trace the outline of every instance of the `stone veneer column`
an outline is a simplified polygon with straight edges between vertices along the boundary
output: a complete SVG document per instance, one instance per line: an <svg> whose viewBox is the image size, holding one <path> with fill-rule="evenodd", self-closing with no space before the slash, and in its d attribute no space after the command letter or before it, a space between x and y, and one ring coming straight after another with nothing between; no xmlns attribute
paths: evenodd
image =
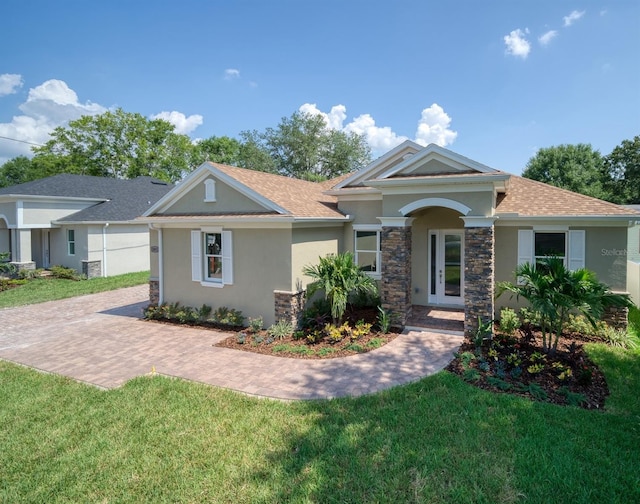
<svg viewBox="0 0 640 504"><path fill-rule="evenodd" d="M299 328L301 315L304 308L305 298L305 291L301 290L296 292L274 290L275 319L276 322L283 320L290 322L295 329Z"/></svg>
<svg viewBox="0 0 640 504"><path fill-rule="evenodd" d="M627 330L628 326L628 308L624 307L608 307L601 318L606 324L617 329Z"/></svg>
<svg viewBox="0 0 640 504"><path fill-rule="evenodd" d="M150 304L155 305L159 305L159 297L160 293L159 280L149 280L149 298Z"/></svg>
<svg viewBox="0 0 640 504"><path fill-rule="evenodd" d="M383 309L392 313L393 326L405 326L412 313L411 278L411 262L412 218L378 218L382 221L381 242L381 300Z"/></svg>
<svg viewBox="0 0 640 504"><path fill-rule="evenodd" d="M462 217L465 222L464 259L465 288L464 292L465 308L464 332L466 337L472 337L478 327L478 316L485 322L494 318L495 257L495 246L493 218L484 218Z"/></svg>

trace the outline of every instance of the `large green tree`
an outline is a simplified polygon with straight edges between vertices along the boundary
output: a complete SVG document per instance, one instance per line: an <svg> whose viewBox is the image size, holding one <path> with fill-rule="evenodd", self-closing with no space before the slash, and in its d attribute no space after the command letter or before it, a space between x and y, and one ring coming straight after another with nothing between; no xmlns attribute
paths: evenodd
<svg viewBox="0 0 640 504"><path fill-rule="evenodd" d="M347 133L329 128L323 116L296 111L292 116L283 118L277 128L267 128L264 132L246 131L241 133L244 142L250 147L245 154L251 155L250 159L242 159L251 168L275 172L287 176L311 180L322 180L334 177L362 167L370 161L370 148L363 137L354 133Z"/></svg>
<svg viewBox="0 0 640 504"><path fill-rule="evenodd" d="M173 125L163 119L148 119L137 113L131 113L118 109L93 116L85 116L70 122L68 126L56 128L51 134L51 138L44 146L35 148L35 160L43 156L54 156L63 161L67 172L119 178L134 178L141 175L148 175L172 182L179 180L185 172L190 170L193 151L193 145L188 136L175 134Z"/></svg>
<svg viewBox="0 0 640 504"><path fill-rule="evenodd" d="M610 200L612 197L607 188L607 176L603 157L588 144L578 144L574 145L568 144L539 149L535 156L530 159L523 173L524 177L542 182L558 187L601 199Z"/></svg>
<svg viewBox="0 0 640 504"><path fill-rule="evenodd" d="M610 178L609 185L611 193L615 202L623 204L640 204L640 136L636 136L631 140L623 140L620 145L616 146L610 154L604 160L606 169Z"/></svg>
<svg viewBox="0 0 640 504"><path fill-rule="evenodd" d="M235 166L239 166L241 158L240 153L242 145L239 140L226 136L217 137L213 136L209 138L201 140L194 145L193 164L197 166L206 161L208 161Z"/></svg>

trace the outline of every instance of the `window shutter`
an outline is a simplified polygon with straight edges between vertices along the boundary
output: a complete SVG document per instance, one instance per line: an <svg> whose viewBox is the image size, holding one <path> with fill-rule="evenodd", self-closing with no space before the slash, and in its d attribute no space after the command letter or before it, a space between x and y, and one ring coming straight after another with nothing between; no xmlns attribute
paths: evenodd
<svg viewBox="0 0 640 504"><path fill-rule="evenodd" d="M232 259L233 255L232 248L232 231L222 231L222 264L223 284L228 285L233 283L233 268Z"/></svg>
<svg viewBox="0 0 640 504"><path fill-rule="evenodd" d="M585 267L585 230L570 230L568 233L568 269L572 271Z"/></svg>
<svg viewBox="0 0 640 504"><path fill-rule="evenodd" d="M533 264L533 241L534 235L533 230L518 230L518 252L517 265L519 266L525 263Z"/></svg>
<svg viewBox="0 0 640 504"><path fill-rule="evenodd" d="M198 229L197 231L191 230L191 259L192 281L202 282L202 270L201 233Z"/></svg>

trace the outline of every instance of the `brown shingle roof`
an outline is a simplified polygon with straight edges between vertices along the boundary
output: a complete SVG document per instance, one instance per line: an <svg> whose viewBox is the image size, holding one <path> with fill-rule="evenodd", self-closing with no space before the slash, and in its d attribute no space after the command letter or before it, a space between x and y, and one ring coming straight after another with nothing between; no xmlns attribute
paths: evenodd
<svg viewBox="0 0 640 504"><path fill-rule="evenodd" d="M509 184L506 194L498 197L496 208L496 213L516 213L520 216L610 216L634 214L632 210L621 206L559 188L543 183L513 175L509 179Z"/></svg>
<svg viewBox="0 0 640 504"><path fill-rule="evenodd" d="M333 218L342 218L346 217L337 209L337 201L335 197L323 194L326 189L323 184L296 179L264 172L214 163L209 164L286 210L294 217Z"/></svg>

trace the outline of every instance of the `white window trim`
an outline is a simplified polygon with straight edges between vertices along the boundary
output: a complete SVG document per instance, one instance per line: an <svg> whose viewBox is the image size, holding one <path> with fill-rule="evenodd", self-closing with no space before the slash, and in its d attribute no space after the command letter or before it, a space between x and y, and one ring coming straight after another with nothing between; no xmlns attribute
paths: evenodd
<svg viewBox="0 0 640 504"><path fill-rule="evenodd" d="M366 274L377 280L382 279L381 268L381 234L382 226L374 225L353 225L354 235L354 257L357 265L358 263L358 254L359 252L357 248L357 232L361 231L368 232L376 232L376 243L377 249L376 251L370 250L363 250L360 252L376 253L376 263L377 271L373 272L365 271Z"/></svg>
<svg viewBox="0 0 640 504"><path fill-rule="evenodd" d="M67 252L68 256L75 256L76 254L75 250L76 248L76 242L75 229L67 229ZM73 240L70 239L70 232L73 232ZM71 244L73 244L74 253L71 253Z"/></svg>
<svg viewBox="0 0 640 504"><path fill-rule="evenodd" d="M233 271L232 232L223 230L219 228L204 228L196 230L191 230L191 269L192 281L200 283L201 286L219 288L233 284ZM223 275L221 280L206 279L204 275L204 262L206 257L204 253L204 244L203 235L206 233L220 233L222 236L222 265Z"/></svg>
<svg viewBox="0 0 640 504"><path fill-rule="evenodd" d="M208 179L204 181L205 191L205 195L204 202L216 202L216 183L214 179Z"/></svg>
<svg viewBox="0 0 640 504"><path fill-rule="evenodd" d="M518 251L517 262L518 266L528 262L532 265L535 260L535 233L565 233L565 251L564 262L568 269L572 271L585 267L586 245L586 234L585 230L562 230L557 228L537 228L526 230L522 229L518 230Z"/></svg>

